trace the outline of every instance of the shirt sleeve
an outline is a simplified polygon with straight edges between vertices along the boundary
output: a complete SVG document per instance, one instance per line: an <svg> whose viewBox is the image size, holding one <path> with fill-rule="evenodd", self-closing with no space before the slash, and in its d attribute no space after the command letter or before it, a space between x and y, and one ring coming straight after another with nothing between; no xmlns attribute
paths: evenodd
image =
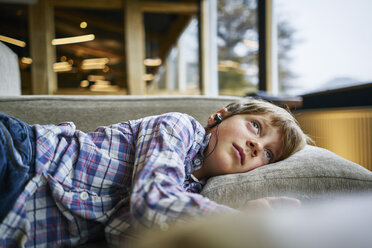
<svg viewBox="0 0 372 248"><path fill-rule="evenodd" d="M209 215L219 212L235 211L227 206L218 204L198 194L187 192L182 187L185 177L185 159L187 159L187 154L198 134L197 130L198 126L193 123L192 118L184 114L172 114L156 117L142 123L138 135L136 143L136 158L135 165L136 171L134 181L135 182L131 197L131 211L136 223L146 227L155 227L160 226L164 223L170 224L193 217Z"/></svg>

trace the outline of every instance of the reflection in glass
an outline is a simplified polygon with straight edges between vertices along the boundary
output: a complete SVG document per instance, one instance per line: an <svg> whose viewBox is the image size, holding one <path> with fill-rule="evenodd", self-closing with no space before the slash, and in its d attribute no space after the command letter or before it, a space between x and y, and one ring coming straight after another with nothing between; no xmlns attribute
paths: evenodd
<svg viewBox="0 0 372 248"><path fill-rule="evenodd" d="M234 0L230 1L224 0L219 0L218 3L218 56L219 94L224 95L234 95L243 96L248 93L257 92L258 82L258 45L257 0Z"/></svg>
<svg viewBox="0 0 372 248"><path fill-rule="evenodd" d="M145 23L146 45L146 58L144 62L146 68L147 94L200 94L199 69L199 58L198 19L192 15L160 14L153 14L145 13L144 18ZM159 22L164 19L163 23L173 25L170 27L163 27L157 23L152 22L154 15ZM168 20L173 19L173 21Z"/></svg>

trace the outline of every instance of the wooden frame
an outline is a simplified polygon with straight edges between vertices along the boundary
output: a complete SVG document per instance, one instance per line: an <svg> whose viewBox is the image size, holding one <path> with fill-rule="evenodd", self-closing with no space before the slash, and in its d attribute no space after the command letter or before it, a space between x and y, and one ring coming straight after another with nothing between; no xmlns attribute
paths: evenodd
<svg viewBox="0 0 372 248"><path fill-rule="evenodd" d="M218 59L217 54L217 45L216 41L217 33L217 0L202 0L201 3L200 29L201 61L201 68L200 72L201 84L201 91L203 95L218 96L218 67L217 63Z"/></svg>
<svg viewBox="0 0 372 248"><path fill-rule="evenodd" d="M162 57L166 56L170 46L174 44L181 32L190 20L190 14L199 14L199 6L203 6L200 10L202 18L201 32L206 34L200 39L201 53L201 82L202 94L213 95L217 95L217 90L212 90L211 85L217 85L217 66L211 68L213 59L217 59L216 54L211 56L212 49L210 48L213 41L210 36L209 27L207 24L210 20L207 12L210 7L210 2L214 2L217 0L209 0L177 2L155 2L135 0L66 0L62 1L56 0L39 0L37 4L30 6L30 26L31 56L34 60L32 71L32 84L33 94L54 94L57 89L57 85L56 74L53 70L53 65L55 61L56 55L55 47L50 44L54 36L54 7L79 8L102 9L124 9L125 19L125 44L127 67L127 82L129 94L146 94L146 85L142 78L144 74L145 43L143 17L143 12L159 13L180 14L180 18L173 24L170 31L167 36L162 39L162 46L160 49ZM107 56L107 55L96 52L97 56ZM115 27L115 31L120 31Z"/></svg>
<svg viewBox="0 0 372 248"><path fill-rule="evenodd" d="M125 44L127 63L127 76L128 90L129 94L134 95L141 95L146 93L145 81L143 80L144 72L145 72L143 63L145 56L145 46L144 27L141 9L140 8L140 0L126 0L125 5Z"/></svg>
<svg viewBox="0 0 372 248"><path fill-rule="evenodd" d="M277 41L276 22L274 14L274 6L272 0L259 0L258 3L258 13L259 47L259 90L266 91L270 93L277 94L278 92L278 78L277 45Z"/></svg>
<svg viewBox="0 0 372 248"><path fill-rule="evenodd" d="M56 54L55 47L50 43L54 37L54 24L53 7L49 0L39 0L37 4L30 5L29 14L30 36L30 41L31 45L30 49L30 53L33 60L33 66L31 71L32 85L32 94L53 94L57 89L57 85L56 74L53 70L53 64L55 61Z"/></svg>

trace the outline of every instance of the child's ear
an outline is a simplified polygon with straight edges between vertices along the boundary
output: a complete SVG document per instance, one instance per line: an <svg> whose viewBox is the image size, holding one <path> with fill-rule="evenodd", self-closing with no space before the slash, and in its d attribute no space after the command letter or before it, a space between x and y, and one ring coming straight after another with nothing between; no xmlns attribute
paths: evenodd
<svg viewBox="0 0 372 248"><path fill-rule="evenodd" d="M208 125L211 125L215 123L216 122L215 117L217 113L221 114L222 118L226 115L227 110L228 109L225 108L221 109L214 113L210 116L209 115L208 122L207 121Z"/></svg>

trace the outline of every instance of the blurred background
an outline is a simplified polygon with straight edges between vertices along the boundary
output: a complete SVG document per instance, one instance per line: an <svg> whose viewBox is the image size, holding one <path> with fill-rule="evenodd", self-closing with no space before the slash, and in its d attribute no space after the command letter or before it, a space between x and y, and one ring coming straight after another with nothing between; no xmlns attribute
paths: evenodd
<svg viewBox="0 0 372 248"><path fill-rule="evenodd" d="M0 0L0 41L14 53L19 70L19 80L12 81L11 87L18 89L9 94L1 87L0 95L161 95L205 95L209 96L228 95L241 96L256 95L292 108L303 129L313 137L319 146L325 147L350 160L372 169L371 109L372 89L372 30L369 26L372 22L372 1L364 0L155 0ZM0 60L0 67L6 67L4 60Z"/></svg>

